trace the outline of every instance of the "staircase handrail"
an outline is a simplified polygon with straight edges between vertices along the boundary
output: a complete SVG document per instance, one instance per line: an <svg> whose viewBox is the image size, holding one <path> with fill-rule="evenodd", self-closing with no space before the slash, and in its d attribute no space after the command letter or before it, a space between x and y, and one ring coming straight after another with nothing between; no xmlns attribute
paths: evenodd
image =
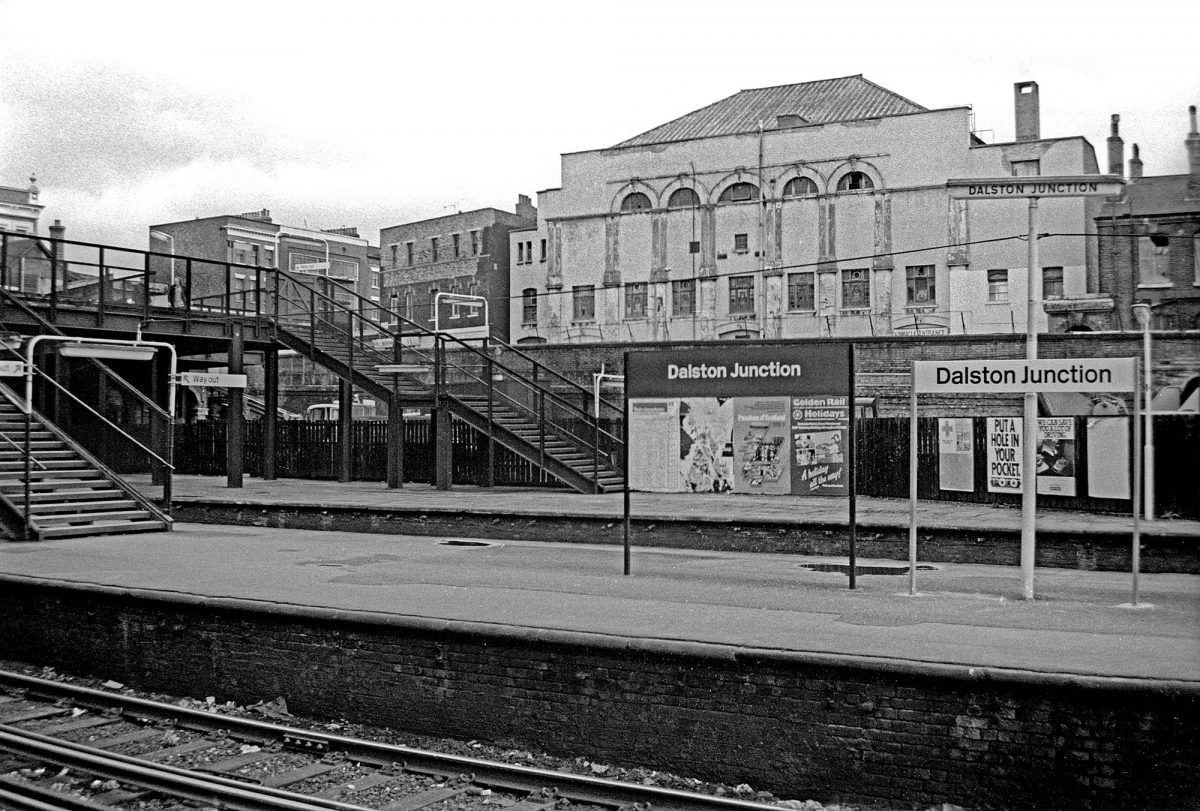
<svg viewBox="0 0 1200 811"><path fill-rule="evenodd" d="M576 389L590 398L594 398L594 392L584 386L560 373L554 369L537 360L517 347L499 339L491 338L490 342L499 346L506 351L513 353L539 368L544 370L557 379ZM599 402L619 414L623 413L623 406L601 397Z"/></svg>
<svg viewBox="0 0 1200 811"><path fill-rule="evenodd" d="M0 434L0 439L2 439L16 450L24 454L28 454L28 450L4 434ZM46 465L39 460L30 456L30 461L44 471L47 469ZM16 402L14 405L18 405Z"/></svg>
<svg viewBox="0 0 1200 811"><path fill-rule="evenodd" d="M41 426L69 445L88 463L92 465L98 470L111 482L144 508L160 519L172 524L175 520L165 511L170 509L170 504L165 505L166 510L161 509L148 498L90 452L53 422L37 411L29 404L28 414L39 422ZM0 393L13 403L24 409L24 401L5 385L0 384ZM138 441L130 437L134 443L144 448ZM152 451L145 449L149 453L158 458ZM167 465L173 471L173 465Z"/></svg>
<svg viewBox="0 0 1200 811"><path fill-rule="evenodd" d="M165 419L171 419L171 415L160 405L113 371L105 364L94 358L88 358L90 362L104 373L106 377L114 382L127 393L131 395L143 405L156 412ZM24 314L38 323L42 331L65 337L66 333L50 322L45 319L21 300L12 295L10 291L0 289L0 297L4 298L6 302L15 306ZM6 347L15 352L11 347Z"/></svg>
<svg viewBox="0 0 1200 811"><path fill-rule="evenodd" d="M396 317L397 321L415 328L417 334L432 338L443 343L451 343L512 376L527 387L545 394L561 406L587 420L598 419L551 389L539 385L524 374L502 363L476 347L472 346L456 336L430 329L352 291L346 290L349 294L372 309L382 309ZM387 327L362 315L358 310L311 286L286 271L276 269L278 276L306 289L334 307L367 324L375 331L394 340L402 337L403 333L397 334ZM568 379L561 378L566 382L588 396L589 402L592 397L592 392ZM619 446L625 444L621 438L603 429L598 430ZM335 323L330 323L334 329L353 338L353 329L348 332ZM406 350L413 351L415 347L405 346ZM276 322L279 317L276 304ZM428 355L418 350L418 354Z"/></svg>

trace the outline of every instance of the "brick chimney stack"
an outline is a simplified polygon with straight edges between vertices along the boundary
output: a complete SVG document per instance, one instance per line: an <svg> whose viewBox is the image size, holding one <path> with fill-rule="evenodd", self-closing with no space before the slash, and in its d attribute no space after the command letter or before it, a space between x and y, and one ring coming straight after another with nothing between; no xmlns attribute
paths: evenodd
<svg viewBox="0 0 1200 811"><path fill-rule="evenodd" d="M65 238L65 228L57 218L49 228L50 238L57 240L61 240ZM54 242L52 245L52 255L56 261L61 262L63 258L63 246L61 242Z"/></svg>
<svg viewBox="0 0 1200 811"><path fill-rule="evenodd" d="M1108 158L1108 175L1124 176L1124 141L1119 135L1119 124L1120 118L1119 114L1111 114L1111 135L1107 138Z"/></svg>
<svg viewBox="0 0 1200 811"><path fill-rule="evenodd" d="M1189 108L1190 122L1190 131L1185 141L1188 154L1189 168L1189 176L1187 186L1187 199L1200 199L1200 133L1197 129L1197 108L1192 104Z"/></svg>
<svg viewBox="0 0 1200 811"><path fill-rule="evenodd" d="M1139 147L1137 143L1132 144L1132 156L1129 161L1128 168L1129 180L1143 177L1143 163L1140 158Z"/></svg>
<svg viewBox="0 0 1200 811"><path fill-rule="evenodd" d="M1014 83L1015 129L1017 142L1037 141L1040 137L1040 115L1038 86L1035 81Z"/></svg>

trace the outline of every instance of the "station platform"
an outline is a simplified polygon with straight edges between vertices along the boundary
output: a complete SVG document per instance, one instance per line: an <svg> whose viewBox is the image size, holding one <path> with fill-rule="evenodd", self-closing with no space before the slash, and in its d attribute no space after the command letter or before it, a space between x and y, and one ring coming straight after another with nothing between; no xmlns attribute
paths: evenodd
<svg viewBox="0 0 1200 811"><path fill-rule="evenodd" d="M1141 574L1138 607L1132 607L1130 573L1038 569L1035 601L1024 601L1017 567L943 563L918 567L916 597L908 593L907 566L860 558L856 590L849 591L844 559L800 555L655 548L642 541L631 551L631 575L623 575L623 550L612 545L482 540L464 537L368 533L179 523L174 531L0 545L0 582L69 586L236 601L270 610L368 612L404 622L435 621L634 639L643 645L688 643L824 655L897 666L938 664L1024 673L1176 682L1200 687L1200 575ZM516 502L518 494L488 493L492 500ZM553 509L556 495L527 508ZM664 502L647 499L640 508L663 508ZM462 493L441 493L446 507ZM596 505L596 497L580 497L577 504ZM407 487L400 498L418 495Z"/></svg>

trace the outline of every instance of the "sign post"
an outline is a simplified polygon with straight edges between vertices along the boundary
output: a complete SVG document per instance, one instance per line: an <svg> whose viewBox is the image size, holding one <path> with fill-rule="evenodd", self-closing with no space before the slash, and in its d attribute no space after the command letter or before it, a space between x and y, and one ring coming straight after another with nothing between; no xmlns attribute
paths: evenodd
<svg viewBox="0 0 1200 811"><path fill-rule="evenodd" d="M1096 175L1040 176L964 179L953 179L946 181L950 197L973 200L1028 199L1026 359L1032 361L1038 358L1036 314L1040 298L1038 291L1038 202L1040 198L1067 198L1093 196L1113 197L1122 194L1124 182L1119 176ZM1035 597L1033 581L1036 511L1035 459L1037 406L1036 392L1027 390L1024 395L1023 416L1022 525L1021 562L1025 599L1031 600Z"/></svg>
<svg viewBox="0 0 1200 811"><path fill-rule="evenodd" d="M1024 424L1022 428L1022 506L1022 523L1021 566L1025 600L1034 599L1033 571L1035 556L1036 453L1037 421L1036 408L1030 416L1027 402L1041 392L1076 392L1081 391L1136 392L1136 360L1131 358L1095 358L1052 360L1027 359L1023 360L992 360L914 361L912 370L910 462L910 593L915 593L917 468L916 434L917 430L917 397L919 393L961 394L966 393L1024 393L1026 398ZM1136 545L1133 559L1135 603L1138 559ZM1136 517L1138 508L1135 491L1135 545L1138 531Z"/></svg>

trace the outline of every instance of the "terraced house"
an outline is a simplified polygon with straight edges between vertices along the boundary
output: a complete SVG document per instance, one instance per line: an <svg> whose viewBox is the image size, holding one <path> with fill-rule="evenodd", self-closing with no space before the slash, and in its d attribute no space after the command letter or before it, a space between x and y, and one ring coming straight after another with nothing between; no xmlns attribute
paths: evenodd
<svg viewBox="0 0 1200 811"><path fill-rule="evenodd" d="M858 75L841 78L743 91L604 149L562 155L561 187L539 193L537 229L510 236L512 341L516 342L708 340L1026 331L1027 207L1024 200L970 201L952 199L945 185L952 178L1100 174L1094 149L1083 136L1041 138L1038 87L1033 81L1015 84L1016 140L988 145L973 132L969 106L929 109ZM1104 202L1082 197L1043 201L1039 231L1056 235L1040 240L1040 293L1044 301L1085 294L1095 213ZM1039 307L1037 330L1047 329L1046 315Z"/></svg>

